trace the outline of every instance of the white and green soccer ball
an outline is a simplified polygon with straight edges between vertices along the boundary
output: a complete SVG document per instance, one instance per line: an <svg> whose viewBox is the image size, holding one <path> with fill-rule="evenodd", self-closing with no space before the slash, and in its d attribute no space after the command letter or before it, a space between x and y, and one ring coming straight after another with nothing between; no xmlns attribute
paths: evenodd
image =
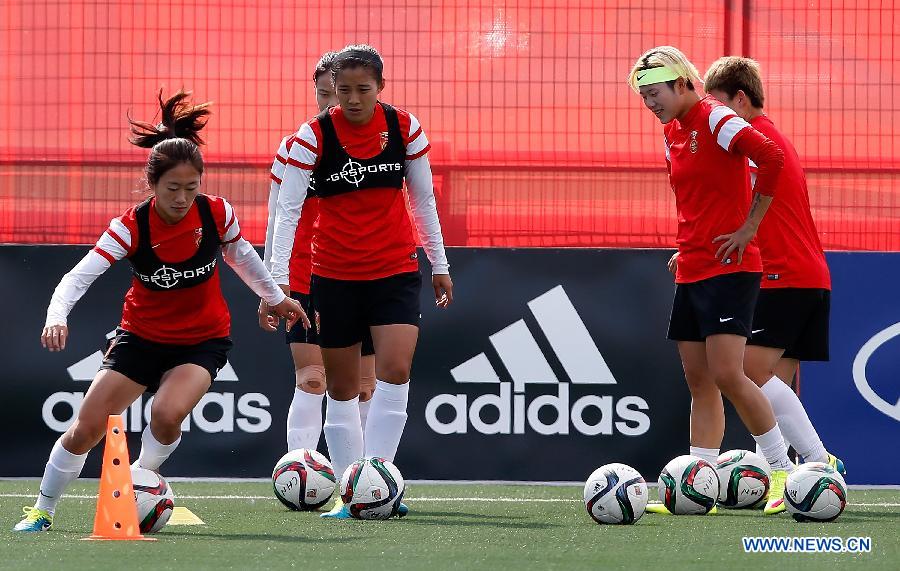
<svg viewBox="0 0 900 571"><path fill-rule="evenodd" d="M755 506L765 501L769 488L771 472L768 462L755 453L747 450L736 449L725 452L718 457L715 466L719 478L720 486L718 498L719 505L728 508L743 508Z"/></svg>
<svg viewBox="0 0 900 571"><path fill-rule="evenodd" d="M645 481L639 472L627 465L619 463L610 463L596 469L589 477L584 486L583 497L588 513L597 523L612 524L633 524L643 516L648 500L648 491Z"/></svg>
<svg viewBox="0 0 900 571"><path fill-rule="evenodd" d="M341 498L353 518L367 520L382 520L397 515L405 490L405 482L400 472L394 464L382 458L369 457L360 459L348 466L341 478L340 487Z"/></svg>
<svg viewBox="0 0 900 571"><path fill-rule="evenodd" d="M715 468L708 462L698 457L689 455L681 455L670 461L664 468L659 476L658 485L659 499L672 514L681 515L702 515L708 513L716 504L719 493L719 479Z"/></svg>
<svg viewBox="0 0 900 571"><path fill-rule="evenodd" d="M788 474L784 496L786 509L796 521L820 521L829 522L835 520L845 509L847 502L847 486L842 476L831 466L825 463L813 462L800 465Z"/></svg>

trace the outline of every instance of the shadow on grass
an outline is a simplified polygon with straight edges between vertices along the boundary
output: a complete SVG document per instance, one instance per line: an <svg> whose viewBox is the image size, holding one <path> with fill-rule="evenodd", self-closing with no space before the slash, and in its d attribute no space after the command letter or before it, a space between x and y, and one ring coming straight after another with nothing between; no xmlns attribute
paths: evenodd
<svg viewBox="0 0 900 571"><path fill-rule="evenodd" d="M424 517L456 517L478 519L489 519L493 520L506 519L513 520L526 518L526 516L488 514L480 513L474 513L458 511L441 511L415 510L415 518Z"/></svg>
<svg viewBox="0 0 900 571"><path fill-rule="evenodd" d="M167 536L177 539L186 538L206 538L218 540L241 541L271 541L289 543L329 544L342 543L354 543L368 539L366 536L350 537L330 537L319 538L305 537L301 535L266 534L267 533L252 534L240 533L236 534L199 532L201 533L179 534L160 534L156 537L160 539L167 539Z"/></svg>

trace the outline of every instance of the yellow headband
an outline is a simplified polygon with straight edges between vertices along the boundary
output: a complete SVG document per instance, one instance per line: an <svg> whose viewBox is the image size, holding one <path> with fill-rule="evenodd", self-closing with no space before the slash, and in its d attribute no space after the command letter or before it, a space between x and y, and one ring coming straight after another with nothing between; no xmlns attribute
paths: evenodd
<svg viewBox="0 0 900 571"><path fill-rule="evenodd" d="M636 71L636 83L638 87L669 81L675 80L682 76L669 68L664 66L661 66L643 70Z"/></svg>

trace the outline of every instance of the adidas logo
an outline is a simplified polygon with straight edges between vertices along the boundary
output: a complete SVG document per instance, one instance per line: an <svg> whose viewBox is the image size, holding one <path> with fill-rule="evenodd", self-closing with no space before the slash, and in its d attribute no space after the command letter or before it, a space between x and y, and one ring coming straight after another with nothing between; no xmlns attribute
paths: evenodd
<svg viewBox="0 0 900 571"><path fill-rule="evenodd" d="M211 433L240 431L250 433L265 432L271 425L271 415L267 409L271 403L265 394L255 392L238 395L233 392L207 392L182 424L182 431L190 431L192 424L204 432ZM42 418L49 428L58 432L65 432L77 417L85 392L60 392L52 393L45 401L42 407ZM153 399L152 395L141 395L123 412L123 421L127 431L140 432L149 421ZM103 361L103 352L97 351L66 368L71 380L78 382L89 382L93 380ZM229 361L218 374L215 382L235 382L239 380ZM116 334L114 329L105 335L108 340Z"/></svg>
<svg viewBox="0 0 900 571"><path fill-rule="evenodd" d="M618 383L561 284L527 303L570 383L561 382L553 370L524 319L520 319L502 330L489 336L489 340L513 382L503 382L484 352L453 368L450 373L455 382L462 384L474 383L499 385L498 394L489 393L477 397L469 404L467 394L439 394L428 402L425 415L428 426L438 434L465 434L470 426L482 434L524 434L526 426L542 435L569 434L571 426L582 435L619 434L630 436L644 434L650 427L647 402L639 396L614 397L589 394L582 396L570 405L570 385L613 385ZM557 385L557 395L543 394L526 403L527 387L534 384ZM555 421L548 423L540 417L543 408L555 409ZM496 421L483 421L482 411L495 408ZM585 419L585 411L596 409L587 415L592 419L600 418L591 423Z"/></svg>

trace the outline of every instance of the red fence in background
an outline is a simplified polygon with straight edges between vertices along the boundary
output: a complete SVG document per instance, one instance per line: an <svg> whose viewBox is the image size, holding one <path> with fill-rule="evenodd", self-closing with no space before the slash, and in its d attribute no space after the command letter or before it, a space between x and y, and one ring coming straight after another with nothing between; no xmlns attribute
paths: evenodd
<svg viewBox="0 0 900 571"><path fill-rule="evenodd" d="M679 46L702 71L721 54L748 54L760 60L767 89L767 112L794 142L808 170L811 203L825 247L835 249L900 250L900 107L891 96L900 81L900 2L816 2L796 9L788 3L755 0L707 1L587 2L414 1L372 2L248 3L194 0L182 2L5 1L0 10L0 220L0 242L92 243L111 218L136 201L144 153L127 145L126 116L153 117L158 87L193 89L197 100L215 100L214 114L206 131L208 168L205 191L226 196L237 206L246 237L260 244L264 230L268 164L280 139L315 112L310 73L321 52L353 42L370 42L385 56L387 87L382 98L416 113L432 142L437 191L447 244L475 246L672 246L675 228L673 200L663 171L661 128L623 81L634 60L645 49L663 43Z"/></svg>

